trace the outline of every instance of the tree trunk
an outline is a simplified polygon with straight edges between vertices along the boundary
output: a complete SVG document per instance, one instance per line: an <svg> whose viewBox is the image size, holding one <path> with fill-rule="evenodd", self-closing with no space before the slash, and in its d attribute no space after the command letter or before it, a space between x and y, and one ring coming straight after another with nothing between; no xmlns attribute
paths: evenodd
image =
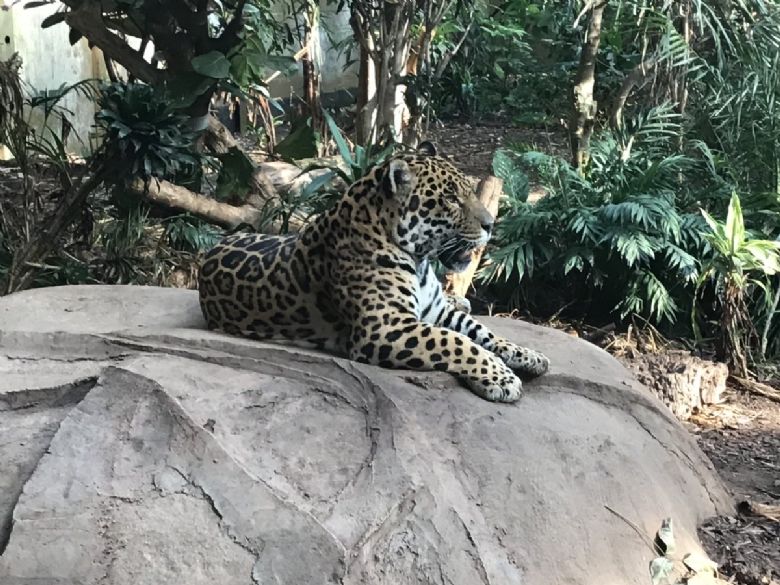
<svg viewBox="0 0 780 585"><path fill-rule="evenodd" d="M355 36L359 44L358 93L357 92L355 143L362 146L366 146L373 143L376 124L377 101L376 66L374 59L375 47L365 19L353 5L350 22Z"/></svg>
<svg viewBox="0 0 780 585"><path fill-rule="evenodd" d="M367 145L383 140L401 141L402 135L402 124L404 116L404 99L406 66L410 50L409 36L413 15L413 5L404 2L398 3L384 2L377 5L357 0L352 3L351 25L360 47L360 63L356 126L356 144Z"/></svg>
<svg viewBox="0 0 780 585"><path fill-rule="evenodd" d="M319 24L320 20L319 5L316 1L309 0L306 4L304 19L304 35L303 46L307 49L302 59L302 64L304 99L308 113L311 117L311 126L314 131L324 138L320 143L320 157L326 153L322 151L326 143L325 134L326 130L322 113L320 86L320 70L321 56L319 44Z"/></svg>
<svg viewBox="0 0 780 585"><path fill-rule="evenodd" d="M748 340L753 332L753 325L750 319L743 289L731 279L726 279L723 285L723 292L721 298L721 309L719 342L716 348L716 357L720 360L726 362L732 375L745 378L749 377L747 349L749 345Z"/></svg>
<svg viewBox="0 0 780 585"><path fill-rule="evenodd" d="M450 273L445 276L444 289L446 293L452 296L465 297L469 289L485 249L480 248L472 252L472 260L466 269L459 273ZM503 180L493 176L488 176L481 181L477 190L478 199L484 205L494 218L497 218L500 199L503 187Z"/></svg>
<svg viewBox="0 0 780 585"><path fill-rule="evenodd" d="M581 56L573 92L573 109L570 127L572 158L572 163L575 168L582 169L587 165L589 157L589 143L593 130L598 105L594 99L595 71L595 64L599 46L603 13L608 0L596 0L592 5L588 28L581 52Z"/></svg>

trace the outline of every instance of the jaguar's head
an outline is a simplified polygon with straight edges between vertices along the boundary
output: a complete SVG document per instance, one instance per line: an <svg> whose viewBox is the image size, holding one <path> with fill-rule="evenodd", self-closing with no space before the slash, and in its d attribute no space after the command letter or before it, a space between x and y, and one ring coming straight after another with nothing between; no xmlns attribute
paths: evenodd
<svg viewBox="0 0 780 585"><path fill-rule="evenodd" d="M438 156L430 143L426 143L424 152L392 158L378 169L377 178L383 182L379 190L386 199L383 205L383 219L392 238L400 248L417 257L437 257L447 269L458 272L465 269L469 263L473 249L486 244L492 231L494 218L477 198L474 189L465 176L448 161Z"/></svg>

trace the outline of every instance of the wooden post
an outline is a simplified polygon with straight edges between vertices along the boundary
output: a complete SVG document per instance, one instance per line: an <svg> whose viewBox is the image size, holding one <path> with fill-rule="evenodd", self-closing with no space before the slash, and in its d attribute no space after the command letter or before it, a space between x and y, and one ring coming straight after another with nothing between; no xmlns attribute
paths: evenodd
<svg viewBox="0 0 780 585"><path fill-rule="evenodd" d="M484 251L484 247L472 251L472 260L466 269L459 273L449 273L445 276L444 289L449 296L465 297L470 287ZM503 181L495 176L488 176L481 181L477 189L477 196L479 200L496 219L503 187Z"/></svg>

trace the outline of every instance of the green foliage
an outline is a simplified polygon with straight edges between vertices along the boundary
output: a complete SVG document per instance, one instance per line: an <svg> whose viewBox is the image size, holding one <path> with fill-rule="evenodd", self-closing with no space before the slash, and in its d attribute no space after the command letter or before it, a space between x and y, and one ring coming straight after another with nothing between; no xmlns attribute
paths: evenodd
<svg viewBox="0 0 780 585"><path fill-rule="evenodd" d="M184 286L193 287L197 273L195 269L203 252L214 244L222 236L221 231L202 221L187 214L167 217L160 222L150 219L148 207L137 205L123 211L109 210L109 216L98 225L94 257L85 267L89 272L90 279L97 282L123 284L144 284Z"/></svg>
<svg viewBox="0 0 780 585"><path fill-rule="evenodd" d="M130 209L124 216L110 220L99 229L97 244L103 248L104 254L101 269L103 282L118 284L136 283L141 269L142 244L144 243L146 225L149 211L140 205Z"/></svg>
<svg viewBox="0 0 780 585"><path fill-rule="evenodd" d="M525 202L528 196L529 186L529 181L527 176L523 172L514 154L510 150L500 149L495 152L492 163L493 173L497 178L502 179L503 183L503 191L512 201Z"/></svg>
<svg viewBox="0 0 780 585"><path fill-rule="evenodd" d="M713 253L701 275L700 282L705 278L715 275L732 281L737 288L744 289L751 283L751 275L756 273L766 276L770 276L780 272L780 242L755 238L745 227L739 196L734 191L729 206L725 223L718 222L705 210L701 211L711 231L706 236Z"/></svg>
<svg viewBox="0 0 780 585"><path fill-rule="evenodd" d="M235 147L231 147L228 152L215 155L220 163L220 169L216 185L215 194L218 199L225 199L230 198L242 200L250 190L251 180L254 170L254 165L244 152Z"/></svg>
<svg viewBox="0 0 780 585"><path fill-rule="evenodd" d="M574 3L543 0L510 0L499 5L475 3L469 12L458 5L438 31L432 46L434 68L466 37L441 77L433 87L433 103L438 115L459 115L477 117L500 112L518 123L533 124L551 121L555 115L568 109L569 76L576 64L577 36L572 31L572 24L576 15Z"/></svg>
<svg viewBox="0 0 780 585"><path fill-rule="evenodd" d="M370 145L366 147L356 145L353 152L350 148L335 121L327 112L323 111L323 115L327 123L329 130L344 164L342 165L348 169L345 173L339 165L330 168L349 185L366 175L371 168L379 164L389 157L398 146L394 143L390 143L384 146L380 145Z"/></svg>
<svg viewBox="0 0 780 585"><path fill-rule="evenodd" d="M210 51L210 52L194 57L191 61L192 69L201 75L215 79L224 79L229 76L231 68L231 64L226 57L224 53L217 51Z"/></svg>
<svg viewBox="0 0 780 585"><path fill-rule="evenodd" d="M262 81L271 71L278 70L286 75L295 72L298 66L293 57L277 54L283 48L281 43L283 23L276 22L273 18L270 3L266 2L247 3L244 9L244 26L241 36L242 46L230 56L230 72L232 80L241 88L250 88L266 93Z"/></svg>
<svg viewBox="0 0 780 585"><path fill-rule="evenodd" d="M283 233L289 229L289 223L293 216L305 219L326 211L340 198L347 187L367 174L372 167L379 164L392 154L398 146L394 143L365 147L357 145L351 148L332 116L327 111L322 111L341 160L334 163L328 162L311 164L302 169L301 175L317 171L325 171L317 174L305 187L297 191L292 190L282 194L279 201L271 202L264 210L263 225L279 222Z"/></svg>
<svg viewBox="0 0 780 585"><path fill-rule="evenodd" d="M520 168L537 173L548 194L533 206L524 202L527 192L510 194L502 210L489 261L481 275L484 280L520 284L527 302L544 312L547 301L558 307L571 303L585 313L603 311L624 319L636 314L656 323L675 324L684 308L690 306L693 288L699 273L699 259L706 247L703 221L694 202L715 197L721 185L699 153L674 154L668 109L662 106L653 110L629 131L619 135L604 133L592 142L591 165L583 176L566 162L537 152L522 153L515 158ZM518 182L527 184L527 173L520 169ZM558 290L558 298L551 299L549 290Z"/></svg>
<svg viewBox="0 0 780 585"><path fill-rule="evenodd" d="M274 147L274 152L283 158L292 161L302 159L315 157L317 153L317 145L320 138L311 126L311 120L301 118L294 123L289 134Z"/></svg>
<svg viewBox="0 0 780 585"><path fill-rule="evenodd" d="M172 107L165 95L151 86L139 83L131 84L115 83L104 88L99 101L100 109L95 118L98 125L104 132L103 145L99 156L101 165L115 184L139 177L148 180L152 178L168 179L191 176L199 170L200 159L192 148L197 135L191 128L188 117Z"/></svg>
<svg viewBox="0 0 780 585"><path fill-rule="evenodd" d="M183 214L167 218L163 221L165 238L173 249L192 253L205 252L216 244L222 236L222 233L211 225L199 219L187 214Z"/></svg>
<svg viewBox="0 0 780 585"><path fill-rule="evenodd" d="M719 222L703 209L702 213L710 229L705 235L711 251L704 262L696 284L696 292L710 280L714 283L720 310L720 356L729 362L733 372L740 376L747 376L747 352L750 345L750 338L756 334L747 301L757 293L762 300L765 308L773 307L768 278L780 273L780 240L772 241L758 238L745 228L740 200L735 191L731 197L725 222ZM697 304L694 304L693 319L694 329L700 337Z"/></svg>

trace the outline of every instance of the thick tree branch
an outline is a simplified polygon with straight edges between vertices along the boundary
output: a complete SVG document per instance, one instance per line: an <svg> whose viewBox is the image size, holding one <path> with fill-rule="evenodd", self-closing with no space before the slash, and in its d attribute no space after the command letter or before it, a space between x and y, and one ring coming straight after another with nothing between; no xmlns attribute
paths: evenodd
<svg viewBox="0 0 780 585"><path fill-rule="evenodd" d="M247 205L241 206L235 206L215 200L193 192L186 188L163 180L152 180L148 185L141 179L136 179L129 186L129 191L140 197L157 204L172 208L183 210L215 224L230 228L235 227L243 223L259 228L263 215L260 209Z"/></svg>
<svg viewBox="0 0 780 585"><path fill-rule="evenodd" d="M134 50L123 40L119 36L107 29L100 13L95 11L95 5L85 3L81 8L68 12L65 18L65 22L74 29L80 32L112 60L122 65L131 74L137 78L149 84L159 84L166 76L164 71L156 69L144 59L143 55Z"/></svg>
<svg viewBox="0 0 780 585"><path fill-rule="evenodd" d="M657 64L656 58L650 58L637 65L624 79L622 84L614 99L610 116L610 123L613 128L618 129L621 125L623 109L628 98L635 87L640 87L644 85L648 76L654 71Z"/></svg>

